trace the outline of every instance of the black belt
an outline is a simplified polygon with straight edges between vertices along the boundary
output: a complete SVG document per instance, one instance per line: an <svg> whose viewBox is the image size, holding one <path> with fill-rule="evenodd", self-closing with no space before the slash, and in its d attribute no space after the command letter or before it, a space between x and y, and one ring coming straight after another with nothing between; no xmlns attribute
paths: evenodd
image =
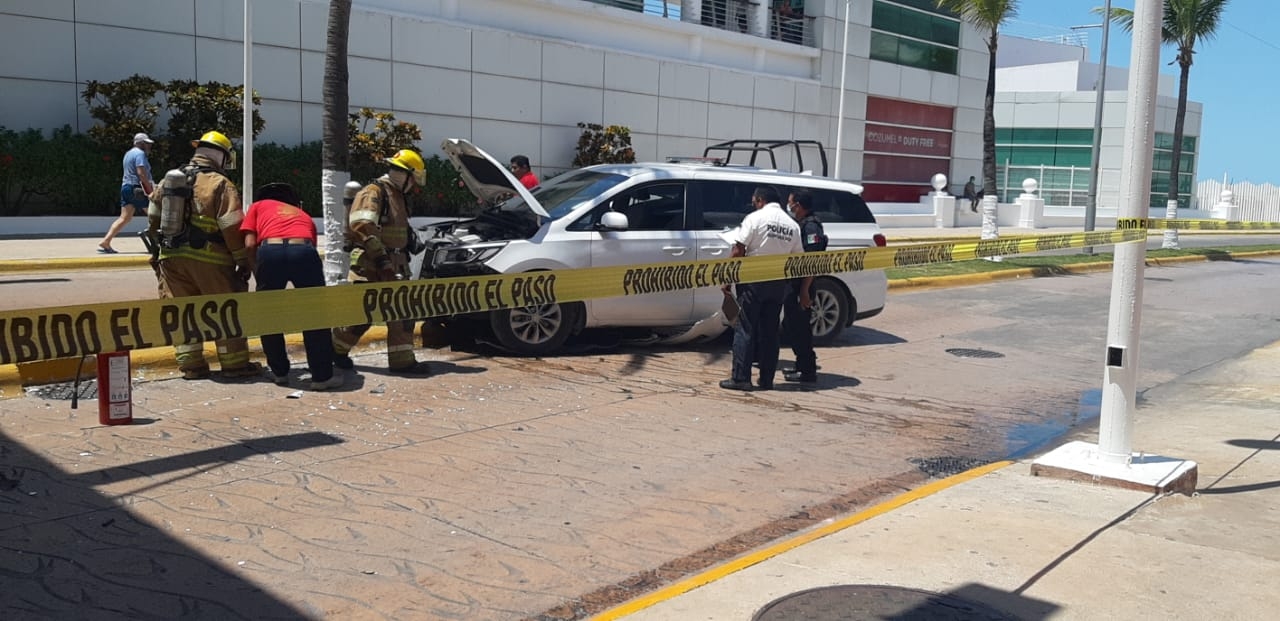
<svg viewBox="0 0 1280 621"><path fill-rule="evenodd" d="M312 241L308 238L270 238L263 240L262 244L273 245L312 245Z"/></svg>

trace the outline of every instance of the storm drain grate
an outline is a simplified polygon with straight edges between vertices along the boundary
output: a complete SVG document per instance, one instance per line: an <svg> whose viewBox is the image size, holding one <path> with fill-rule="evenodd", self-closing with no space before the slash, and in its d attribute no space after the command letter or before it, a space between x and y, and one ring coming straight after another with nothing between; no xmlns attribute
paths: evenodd
<svg viewBox="0 0 1280 621"><path fill-rule="evenodd" d="M28 389L27 395L40 398L54 400L71 400L76 391L74 382L44 385ZM78 391L78 399L97 399L97 389L96 380L81 380Z"/></svg>
<svg viewBox="0 0 1280 621"><path fill-rule="evenodd" d="M909 619L913 621L1011 621L1015 618L983 604L951 595L901 587L881 585L836 585L797 592L772 601L754 615L751 621L843 621L853 619Z"/></svg>
<svg viewBox="0 0 1280 621"><path fill-rule="evenodd" d="M991 463L991 461L975 458L948 456L941 457L913 458L907 460L921 471L931 477L946 477L961 473Z"/></svg>
<svg viewBox="0 0 1280 621"><path fill-rule="evenodd" d="M967 348L952 348L944 350L948 353L955 356L966 358L983 358L988 359L1004 357L1004 354L997 352L988 350Z"/></svg>

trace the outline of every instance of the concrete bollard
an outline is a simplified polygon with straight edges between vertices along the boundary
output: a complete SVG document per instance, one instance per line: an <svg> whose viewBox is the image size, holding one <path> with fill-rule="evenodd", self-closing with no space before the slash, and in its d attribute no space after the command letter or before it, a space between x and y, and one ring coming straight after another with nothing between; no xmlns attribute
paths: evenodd
<svg viewBox="0 0 1280 621"><path fill-rule="evenodd" d="M955 228L957 219L957 198L945 191L948 181L946 175L939 173L931 177L931 184L935 191L929 194L935 219L935 228Z"/></svg>
<svg viewBox="0 0 1280 621"><path fill-rule="evenodd" d="M1040 228L1043 217L1045 200L1037 195L1038 183L1034 178L1026 178L1022 184L1024 192L1020 195L1017 201L1020 209L1019 214L1018 227L1031 229Z"/></svg>

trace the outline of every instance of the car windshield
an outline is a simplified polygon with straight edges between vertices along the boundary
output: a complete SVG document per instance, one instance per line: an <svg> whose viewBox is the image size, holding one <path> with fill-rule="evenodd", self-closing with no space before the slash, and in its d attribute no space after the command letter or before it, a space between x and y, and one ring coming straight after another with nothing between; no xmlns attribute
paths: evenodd
<svg viewBox="0 0 1280 621"><path fill-rule="evenodd" d="M542 205L552 220L558 219L570 213L584 202L588 202L600 196L615 186L627 180L625 175L581 169L563 174L551 179L532 190L533 197ZM510 200L523 204L519 196Z"/></svg>

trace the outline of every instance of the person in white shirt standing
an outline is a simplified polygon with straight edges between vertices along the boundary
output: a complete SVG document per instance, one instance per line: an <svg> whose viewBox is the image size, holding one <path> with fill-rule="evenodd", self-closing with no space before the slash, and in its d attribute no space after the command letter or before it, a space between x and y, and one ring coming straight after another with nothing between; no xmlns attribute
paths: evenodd
<svg viewBox="0 0 1280 621"><path fill-rule="evenodd" d="M755 389L772 390L779 354L779 317L784 300L789 290L788 280L736 284L736 295L740 310L738 320L734 327L731 378L720 382L722 389L752 391L751 372L753 360L759 363L759 377ZM732 236L732 257L747 257L786 254L798 254L804 252L799 225L780 207L780 197L776 189L762 185L756 189L752 198L753 212L747 215Z"/></svg>
<svg viewBox="0 0 1280 621"><path fill-rule="evenodd" d="M126 153L123 159L123 173L120 197L120 215L110 226L108 231L97 247L100 254L116 254L117 252L112 246L112 241L133 218L137 211L145 212L148 205L148 198L154 188L148 155L154 142L145 133L137 133L133 140L133 148Z"/></svg>

